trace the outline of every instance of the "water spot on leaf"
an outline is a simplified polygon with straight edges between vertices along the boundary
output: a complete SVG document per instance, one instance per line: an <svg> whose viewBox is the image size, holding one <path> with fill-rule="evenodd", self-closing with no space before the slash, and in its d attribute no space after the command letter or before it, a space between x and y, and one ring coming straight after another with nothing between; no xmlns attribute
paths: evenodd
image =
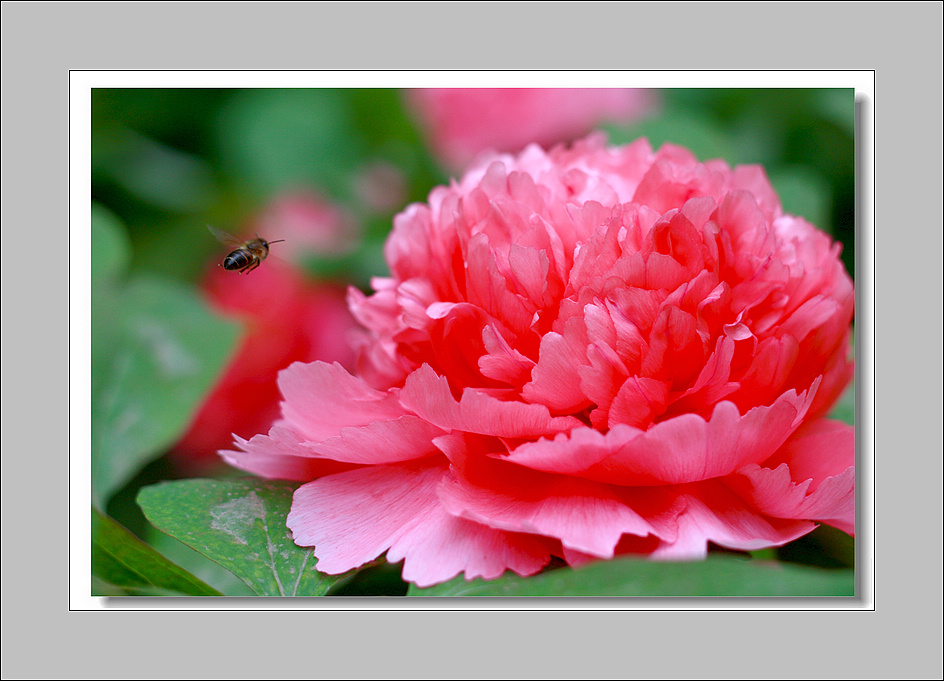
<svg viewBox="0 0 944 681"><path fill-rule="evenodd" d="M213 520L211 527L229 534L239 543L248 545L248 536L254 527L255 520L265 520L266 512L264 502L253 490L248 495L218 505L210 511Z"/></svg>

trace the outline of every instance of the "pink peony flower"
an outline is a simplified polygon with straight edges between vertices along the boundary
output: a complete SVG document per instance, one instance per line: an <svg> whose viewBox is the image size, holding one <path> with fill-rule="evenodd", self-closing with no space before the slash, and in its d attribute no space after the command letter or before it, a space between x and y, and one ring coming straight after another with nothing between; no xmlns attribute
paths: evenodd
<svg viewBox="0 0 944 681"><path fill-rule="evenodd" d="M517 152L532 142L547 147L585 135L604 122L624 122L636 119L650 112L656 104L656 91L643 89L609 88L448 88L408 90L408 100L426 132L434 150L446 166L452 169L462 169L482 151Z"/></svg>
<svg viewBox="0 0 944 681"><path fill-rule="evenodd" d="M280 374L282 417L267 434L237 440L238 450L221 452L231 464L263 476L301 480L287 521L297 545L314 547L318 570L335 575L385 554L390 562L404 561L403 578L424 587L456 576L495 578L507 570L532 575L557 556L572 564L630 553L665 559L702 559L711 543L739 551L782 545L810 531L820 522L854 532L854 433L852 427L822 418L854 374L848 351L855 290L839 259L839 246L802 219L785 214L761 167L697 161L687 150L667 144L655 153L645 140L613 149L597 136L546 152L533 145L517 156L495 155L472 167L459 182L432 190L427 204L413 204L397 217L385 250L393 277L375 279L373 295L349 292L350 309L367 330L356 376L334 363L295 363Z"/></svg>

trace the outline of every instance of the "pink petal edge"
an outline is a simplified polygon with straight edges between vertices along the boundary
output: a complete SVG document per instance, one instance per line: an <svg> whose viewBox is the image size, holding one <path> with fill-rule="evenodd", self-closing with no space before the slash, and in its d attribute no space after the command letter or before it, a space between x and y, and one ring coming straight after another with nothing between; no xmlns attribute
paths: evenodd
<svg viewBox="0 0 944 681"><path fill-rule="evenodd" d="M404 560L403 578L422 587L448 580L464 571L468 579L479 576L491 579L510 569L522 575L533 574L548 562L550 556L545 542L537 538L500 531L449 515L438 500L436 489L446 469L446 460L425 459L419 462L373 466L325 477L303 485L295 493L287 523L298 546L314 546L318 570L330 574L339 574L358 567L386 552L389 562Z"/></svg>

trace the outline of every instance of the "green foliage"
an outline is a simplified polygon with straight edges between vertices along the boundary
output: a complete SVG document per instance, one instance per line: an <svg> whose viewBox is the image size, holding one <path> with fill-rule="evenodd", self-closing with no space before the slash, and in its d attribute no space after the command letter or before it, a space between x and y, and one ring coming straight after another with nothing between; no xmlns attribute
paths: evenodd
<svg viewBox="0 0 944 681"><path fill-rule="evenodd" d="M843 421L851 425L855 425L855 380L853 380L846 389L829 414L829 418Z"/></svg>
<svg viewBox="0 0 944 681"><path fill-rule="evenodd" d="M95 171L144 204L162 211L184 213L207 209L215 199L216 188L209 165L201 159L168 146L132 130L121 127L103 133L96 140Z"/></svg>
<svg viewBox="0 0 944 681"><path fill-rule="evenodd" d="M792 215L801 217L815 226L825 231L831 231L831 194L827 181L817 171L801 166L780 166L768 174L772 185L779 195L784 212Z"/></svg>
<svg viewBox="0 0 944 681"><path fill-rule="evenodd" d="M825 525L821 525L812 532L776 550L777 558L782 561L826 568L853 568L855 564L855 539L841 530Z"/></svg>
<svg viewBox="0 0 944 681"><path fill-rule="evenodd" d="M91 448L93 501L99 508L147 462L162 454L184 431L193 413L218 376L235 344L237 328L214 315L190 289L171 282L143 276L125 280L122 275L130 250L117 219L95 206L92 218L92 444Z"/></svg>
<svg viewBox="0 0 944 681"><path fill-rule="evenodd" d="M113 520L103 515L93 508L91 517L92 527L92 596L150 595L191 596L219 596L219 592L165 558Z"/></svg>
<svg viewBox="0 0 944 681"><path fill-rule="evenodd" d="M172 562L194 575L227 597L251 597L257 595L242 579L210 558L148 524L148 529L143 533L145 541Z"/></svg>
<svg viewBox="0 0 944 681"><path fill-rule="evenodd" d="M632 559L619 559L595 562L575 569L563 567L529 578L509 574L492 581L478 579L469 581L460 576L448 582L424 589L411 585L407 595L445 597L470 596L495 597L728 597L813 597L854 595L854 579L852 570L826 570L789 564L745 559L731 556L713 555L704 561L684 562L666 562Z"/></svg>
<svg viewBox="0 0 944 681"><path fill-rule="evenodd" d="M417 181L424 196L438 176L414 126L403 110L396 91L381 89L275 89L245 89L236 92L221 112L217 122L217 135L223 163L237 185L261 198L294 187L315 187L337 201L350 203L357 210L355 188L357 176L372 162L383 160L401 169L405 177Z"/></svg>
<svg viewBox="0 0 944 681"><path fill-rule="evenodd" d="M284 482L193 479L164 483L144 488L139 492L138 501L148 519L153 525L233 572L259 596L324 596L332 586L346 577L325 575L317 571L312 550L295 545L286 526L286 519L296 484Z"/></svg>
<svg viewBox="0 0 944 681"><path fill-rule="evenodd" d="M222 112L218 133L224 164L236 177L241 186L262 196L295 186L302 186L313 183L327 188L331 194L342 195L346 192L345 179L351 172L362 152L360 139L351 123L347 103L339 91L329 90L295 89L248 89L237 92Z"/></svg>

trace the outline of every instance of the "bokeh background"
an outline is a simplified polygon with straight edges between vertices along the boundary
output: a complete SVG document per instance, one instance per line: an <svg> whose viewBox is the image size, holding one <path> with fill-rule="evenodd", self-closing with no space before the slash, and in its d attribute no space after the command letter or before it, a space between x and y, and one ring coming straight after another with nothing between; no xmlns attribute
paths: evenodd
<svg viewBox="0 0 944 681"><path fill-rule="evenodd" d="M344 305L347 286L369 291L371 277L388 274L381 250L395 214L412 201L423 201L433 187L461 174L463 166L486 148L515 152L532 141L549 147L600 130L616 145L646 136L655 149L665 141L686 146L702 160L721 158L731 164L762 163L787 212L802 216L843 243L843 260L850 274L855 274L855 122L853 89L479 90L314 89L95 89L92 94L92 449L93 527L129 532L226 595L252 595L235 576L150 526L135 502L138 490L157 481L193 477L242 477L222 464L214 452L231 444L231 432L247 438L268 428L278 409L277 371L293 361L327 360L354 367L358 332ZM793 544L771 552L771 558L836 568L853 566L853 540L825 526ZM211 234L208 224L239 236L281 239L264 265L246 277L217 266L229 250ZM344 587L352 594L396 594L405 591L394 567L380 565ZM102 553L93 548L93 588L103 595L135 593ZM854 403L851 389L834 414L851 423Z"/></svg>

